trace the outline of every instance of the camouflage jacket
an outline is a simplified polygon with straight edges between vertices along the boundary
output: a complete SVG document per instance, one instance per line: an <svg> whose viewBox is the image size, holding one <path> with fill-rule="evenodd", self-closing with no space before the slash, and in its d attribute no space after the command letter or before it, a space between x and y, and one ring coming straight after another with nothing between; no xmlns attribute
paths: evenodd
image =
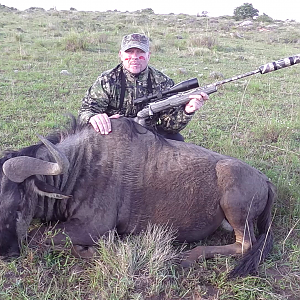
<svg viewBox="0 0 300 300"><path fill-rule="evenodd" d="M174 85L174 81L161 72L150 66L149 66L142 72L136 76L127 71L120 63L116 68L105 72L100 75L92 86L88 90L82 101L81 108L79 112L79 118L80 122L87 123L92 116L101 113L105 113L109 116L118 113L127 117L136 117L137 112L144 108L149 102L146 102L134 105L133 100L149 94L148 82L150 81L152 85L150 88L154 93L159 90L166 90ZM147 126L151 126L155 129L159 128L168 133L176 133L183 129L192 118L192 114L187 114L184 109L184 105L164 111L156 114L150 119L146 121ZM123 72L125 79L125 92L123 104L121 102L121 73ZM150 101L155 101L155 99Z"/></svg>

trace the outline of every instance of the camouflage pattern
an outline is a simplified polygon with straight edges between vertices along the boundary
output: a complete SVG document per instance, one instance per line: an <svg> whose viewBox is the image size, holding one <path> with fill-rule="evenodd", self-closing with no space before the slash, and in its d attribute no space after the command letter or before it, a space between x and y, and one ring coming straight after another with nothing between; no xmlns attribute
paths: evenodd
<svg viewBox="0 0 300 300"><path fill-rule="evenodd" d="M259 68L261 74L265 74L270 72L294 65L295 64L300 63L300 54L294 56L282 59L278 61L272 62L264 65L260 67Z"/></svg>
<svg viewBox="0 0 300 300"><path fill-rule="evenodd" d="M123 37L121 45L121 51L125 51L131 48L137 48L142 50L145 52L149 52L149 39L145 35L136 33L132 33L134 34L130 34Z"/></svg>
<svg viewBox="0 0 300 300"><path fill-rule="evenodd" d="M148 117L163 110L165 110L171 107L177 107L183 105L184 105L190 101L190 100L189 96L199 94L200 92L204 92L208 95L217 92L217 87L215 85L211 85L205 87L192 89L187 92L180 92L177 94L170 97L164 98L164 100L159 101L152 103L151 103L137 113L137 117L140 119L143 119ZM139 123L143 124L141 120L139 120L138 119Z"/></svg>
<svg viewBox="0 0 300 300"><path fill-rule="evenodd" d="M101 113L105 113L110 116L118 113L127 117L135 118L138 112L155 99L148 102L140 103L134 106L133 100L144 96L148 94L148 76L150 76L153 93L159 89L166 90L174 85L174 81L161 72L150 66L149 66L142 72L136 76L127 71L121 63L115 68L105 72L100 75L92 86L90 87L82 101L81 108L79 112L79 118L80 122L87 123L92 116ZM146 120L146 125L156 129L163 130L168 133L177 133L185 127L191 119L193 114L187 114L184 109L184 105L172 108L157 113L150 119ZM124 72L125 78L125 94L123 106L120 108L121 84L121 72Z"/></svg>

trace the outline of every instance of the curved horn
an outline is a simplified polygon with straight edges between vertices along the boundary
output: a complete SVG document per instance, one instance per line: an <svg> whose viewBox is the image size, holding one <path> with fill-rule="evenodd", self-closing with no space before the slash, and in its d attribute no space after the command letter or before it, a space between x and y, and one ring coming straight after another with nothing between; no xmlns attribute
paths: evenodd
<svg viewBox="0 0 300 300"><path fill-rule="evenodd" d="M45 138L39 135L38 136L39 138L47 148L52 155L56 162L57 162L58 172L57 174L49 174L51 175L55 175L62 174L68 171L69 167L69 161L65 154L62 152L53 144L48 140ZM48 174L43 174L46 175Z"/></svg>
<svg viewBox="0 0 300 300"><path fill-rule="evenodd" d="M3 172L11 181L19 183L22 182L27 178L33 175L57 175L65 173L69 167L69 162L65 154L58 150L58 148L49 141L43 137L39 136L40 139L44 144L55 159L56 163L49 162L39 159L31 157L25 156L21 156L12 158L6 161L3 165Z"/></svg>

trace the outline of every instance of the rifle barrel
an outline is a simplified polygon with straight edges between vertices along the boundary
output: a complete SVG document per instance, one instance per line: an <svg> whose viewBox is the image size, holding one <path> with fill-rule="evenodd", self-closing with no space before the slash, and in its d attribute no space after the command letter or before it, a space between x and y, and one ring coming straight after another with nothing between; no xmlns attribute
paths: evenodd
<svg viewBox="0 0 300 300"><path fill-rule="evenodd" d="M294 65L300 63L300 54L299 54L286 58L263 65L259 67L260 73L263 74L264 74L277 70Z"/></svg>
<svg viewBox="0 0 300 300"><path fill-rule="evenodd" d="M226 79L223 80L215 83L214 85L218 86L223 84L226 83L234 81L245 77L254 75L258 73L264 74L281 69L287 67L291 66L295 64L300 63L300 54L294 56L286 58L266 64L261 66L256 70L252 71Z"/></svg>
<svg viewBox="0 0 300 300"><path fill-rule="evenodd" d="M255 74L260 73L260 70L258 69L253 71L252 71L239 75L234 76L230 78L222 80L223 81L219 81L213 84L214 85L218 86L223 84L226 83L241 79L242 78L249 76L251 76Z"/></svg>

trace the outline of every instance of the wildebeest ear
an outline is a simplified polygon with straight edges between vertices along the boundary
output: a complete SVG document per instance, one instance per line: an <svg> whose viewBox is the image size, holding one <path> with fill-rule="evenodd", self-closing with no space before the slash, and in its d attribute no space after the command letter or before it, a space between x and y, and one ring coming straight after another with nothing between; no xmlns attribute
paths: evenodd
<svg viewBox="0 0 300 300"><path fill-rule="evenodd" d="M51 198L60 199L65 199L73 197L71 196L73 195L68 195L64 193L55 187L36 178L34 180L34 188L36 192L37 193L42 196L46 196Z"/></svg>

